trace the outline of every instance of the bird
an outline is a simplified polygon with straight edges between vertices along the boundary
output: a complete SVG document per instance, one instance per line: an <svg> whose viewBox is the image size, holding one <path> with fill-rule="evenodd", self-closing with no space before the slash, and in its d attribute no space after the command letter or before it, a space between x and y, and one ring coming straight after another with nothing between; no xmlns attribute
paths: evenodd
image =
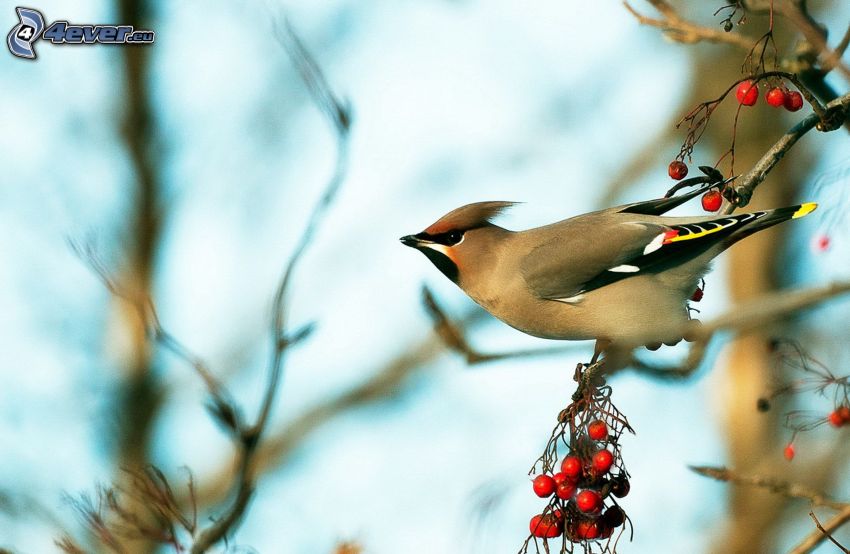
<svg viewBox="0 0 850 554"><path fill-rule="evenodd" d="M401 243L422 252L435 267L489 313L515 329L536 337L561 340L596 340L594 359L608 347L657 349L662 344L673 345L685 338L690 319L689 301L715 257L741 239L785 221L806 216L818 207L812 202L776 209L721 216L670 217L663 214L719 184L715 181L685 194L627 204L584 214L546 225L521 231L510 231L492 221L516 202L496 201L475 202L452 210L419 233L400 237Z"/></svg>

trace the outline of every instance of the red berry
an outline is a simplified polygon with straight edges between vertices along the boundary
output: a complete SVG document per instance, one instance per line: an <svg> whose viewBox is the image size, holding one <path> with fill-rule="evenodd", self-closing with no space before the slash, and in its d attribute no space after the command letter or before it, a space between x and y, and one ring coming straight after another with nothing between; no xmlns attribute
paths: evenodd
<svg viewBox="0 0 850 554"><path fill-rule="evenodd" d="M717 190L713 189L705 193L702 198L702 206L704 210L711 212L715 212L719 210L721 206L722 202L722 197L721 193Z"/></svg>
<svg viewBox="0 0 850 554"><path fill-rule="evenodd" d="M618 506L612 506L605 511L602 517L602 520L607 527L614 528L618 527L624 523L625 519L625 512Z"/></svg>
<svg viewBox="0 0 850 554"><path fill-rule="evenodd" d="M790 461L794 459L795 453L795 448L793 444L794 443L789 443L785 446L783 454L786 460Z"/></svg>
<svg viewBox="0 0 850 554"><path fill-rule="evenodd" d="M566 456L562 462L561 467L562 472L569 478L575 479L581 475L582 465L578 457L572 456Z"/></svg>
<svg viewBox="0 0 850 554"><path fill-rule="evenodd" d="M776 87L769 89L765 96L767 103L771 106L776 107L780 107L784 106L786 99L786 93L781 87Z"/></svg>
<svg viewBox="0 0 850 554"><path fill-rule="evenodd" d="M736 97L739 103L746 106L751 106L755 105L758 99L758 85L750 80L744 80L738 86L736 92Z"/></svg>
<svg viewBox="0 0 850 554"><path fill-rule="evenodd" d="M603 440L607 438L608 434L608 430L607 426L605 422L601 420L595 420L588 425L587 429L589 437L594 440Z"/></svg>
<svg viewBox="0 0 850 554"><path fill-rule="evenodd" d="M553 478L548 475L538 475L533 481L533 490L538 497L544 498L552 495L557 486Z"/></svg>
<svg viewBox="0 0 850 554"><path fill-rule="evenodd" d="M785 109L792 112L795 112L801 109L803 105L803 100L802 95L796 91L792 91L787 93L784 103Z"/></svg>
<svg viewBox="0 0 850 554"><path fill-rule="evenodd" d="M680 180L684 178L688 173L688 166L683 162L678 160L674 160L669 164L668 169L668 175L675 180Z"/></svg>
<svg viewBox="0 0 850 554"><path fill-rule="evenodd" d="M844 420L838 412L838 410L833 410L827 417L830 424L834 427L840 427L844 424Z"/></svg>
<svg viewBox="0 0 850 554"><path fill-rule="evenodd" d="M600 496L596 491L590 490L583 490L577 494L575 501L579 510L585 513L595 513L599 512L602 506L602 500Z"/></svg>
<svg viewBox="0 0 850 554"><path fill-rule="evenodd" d="M837 408L828 415L828 420L831 425L837 428L845 425L850 423L850 407L846 406L840 406Z"/></svg>
<svg viewBox="0 0 850 554"><path fill-rule="evenodd" d="M622 498L628 495L630 488L630 484L627 478L623 475L619 475L611 480L611 493L618 498Z"/></svg>
<svg viewBox="0 0 850 554"><path fill-rule="evenodd" d="M607 472L613 464L614 459L613 454L608 450L604 449L595 453L592 459L592 467L594 471L601 474Z"/></svg>
<svg viewBox="0 0 850 554"><path fill-rule="evenodd" d="M536 537L543 538L551 538L556 537L561 534L561 524L559 520L551 514L544 515L538 514L531 519L529 525L530 532Z"/></svg>
<svg viewBox="0 0 850 554"><path fill-rule="evenodd" d="M574 482L568 481L562 483L557 486L556 495L560 498L564 500L568 500L574 497L577 489L577 485Z"/></svg>
<svg viewBox="0 0 850 554"><path fill-rule="evenodd" d="M703 289L699 287L697 287L691 297L690 300L696 302L700 302L704 295Z"/></svg>
<svg viewBox="0 0 850 554"><path fill-rule="evenodd" d="M578 538L588 540L597 539L600 535L602 530L599 522L595 520L581 520L576 525L575 534Z"/></svg>
<svg viewBox="0 0 850 554"><path fill-rule="evenodd" d="M556 485L557 486L565 482L574 482L576 478L572 478L568 476L563 472L558 472L553 475L553 479Z"/></svg>

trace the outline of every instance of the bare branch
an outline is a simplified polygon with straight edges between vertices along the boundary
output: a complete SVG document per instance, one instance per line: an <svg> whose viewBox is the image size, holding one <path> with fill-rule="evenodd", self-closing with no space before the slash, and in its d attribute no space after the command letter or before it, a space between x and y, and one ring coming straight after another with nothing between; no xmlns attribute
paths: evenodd
<svg viewBox="0 0 850 554"><path fill-rule="evenodd" d="M850 281L834 283L830 285L793 291L780 291L765 295L754 300L740 305L720 316L706 322L691 322L682 332L687 340L692 342L687 358L681 364L666 366L655 365L636 358L632 352L628 361L611 364L607 371L614 371L628 367L640 373L657 378L679 379L688 377L700 366L711 340L718 331L729 330L742 334L775 321L782 317L816 305L837 296L850 292Z"/></svg>
<svg viewBox="0 0 850 554"><path fill-rule="evenodd" d="M827 44L825 31L811 16L805 9L805 4L797 2L780 2L778 7L785 16L802 32L806 39L819 53L822 60L821 67L824 74L835 68L850 82L850 68L840 60L846 45L843 40L834 51Z"/></svg>
<svg viewBox="0 0 850 554"><path fill-rule="evenodd" d="M71 240L70 245L73 251L92 269L108 291L114 296L127 302L136 310L149 338L192 367L204 383L222 422L231 430L235 430L238 425L238 411L235 403L230 397L224 386L213 373L206 362L192 352L163 327L154 303L146 293L132 290L117 282L110 274L90 243L82 244ZM229 421L223 414L230 414Z"/></svg>
<svg viewBox="0 0 850 554"><path fill-rule="evenodd" d="M339 101L330 88L317 64L288 23L276 26L277 35L306 84L314 101L334 125L337 139L337 153L334 171L310 217L278 283L273 302L271 324L271 352L267 381L260 410L255 423L250 426L240 425L237 443L238 451L238 471L232 486L234 498L231 504L217 521L200 533L191 549L191 554L199 554L206 551L222 539L238 525L253 497L259 472L255 471L257 446L267 426L282 375L284 356L286 349L306 333L302 330L289 337L286 331L286 297L292 276L301 258L311 244L316 233L337 195L346 174L348 159L348 140L351 121L349 108Z"/></svg>
<svg viewBox="0 0 850 554"><path fill-rule="evenodd" d="M812 552L822 543L828 538L832 539L831 535L839 528L850 521L850 504L823 525L818 525L818 529L809 535L794 548L788 554L808 554ZM844 552L848 552L845 548ZM844 548L839 545L840 548Z"/></svg>
<svg viewBox="0 0 850 554"><path fill-rule="evenodd" d="M737 180L735 184L729 187L733 202L726 208L725 213L729 214L737 207L742 207L748 204L755 190L765 179L768 174L801 137L824 122L816 113L812 113L799 122L777 141L762 157L747 174ZM848 107L850 107L850 92L830 102L825 106L827 117L839 126L843 123L847 116ZM822 130L834 130L825 128Z"/></svg>
<svg viewBox="0 0 850 554"><path fill-rule="evenodd" d="M716 480L747 486L752 486L765 489L777 494L790 498L808 500L813 506L824 507L839 511L846 509L850 504L833 500L823 493L812 489L804 485L792 483L767 476L755 475L741 475L732 470L725 467L697 466L688 466L691 470L703 476Z"/></svg>
<svg viewBox="0 0 850 554"><path fill-rule="evenodd" d="M809 511L809 515L814 522L818 530L824 535L838 548L845 554L850 554L850 550L849 550L840 543L832 536L831 532L825 529L813 511Z"/></svg>
<svg viewBox="0 0 850 554"><path fill-rule="evenodd" d="M351 120L350 109L346 106L334 95L316 62L303 45L288 22L276 27L277 37L287 51L311 93L314 101L334 125L337 137L337 155L334 171L312 213L296 247L287 264L279 281L274 298L271 330L272 340L272 352L269 370L269 381L266 387L262 406L253 431L259 436L266 425L282 373L283 351L282 344L286 343L285 329L286 323L286 296L291 278L298 264L339 191L347 170L348 160L348 142Z"/></svg>
<svg viewBox="0 0 850 554"><path fill-rule="evenodd" d="M703 42L719 43L732 45L748 51L752 50L756 43L744 36L736 32L727 32L703 26L682 18L670 4L663 0L648 0L664 18L656 19L642 15L631 6L627 1L622 2L626 9L642 24L660 29L666 37L677 42L688 44Z"/></svg>

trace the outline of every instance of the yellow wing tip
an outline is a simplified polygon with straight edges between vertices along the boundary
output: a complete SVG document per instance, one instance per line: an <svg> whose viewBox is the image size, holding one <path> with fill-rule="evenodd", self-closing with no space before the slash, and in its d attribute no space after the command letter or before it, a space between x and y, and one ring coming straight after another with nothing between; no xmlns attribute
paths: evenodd
<svg viewBox="0 0 850 554"><path fill-rule="evenodd" d="M813 202L809 202L807 203L803 203L792 216L792 219L795 219L803 217L814 211L818 206L818 204Z"/></svg>

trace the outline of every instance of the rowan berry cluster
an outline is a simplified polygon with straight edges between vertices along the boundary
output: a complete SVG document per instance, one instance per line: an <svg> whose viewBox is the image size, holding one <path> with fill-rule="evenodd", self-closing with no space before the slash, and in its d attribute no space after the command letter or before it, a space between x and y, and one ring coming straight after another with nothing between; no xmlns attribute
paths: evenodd
<svg viewBox="0 0 850 554"><path fill-rule="evenodd" d="M529 523L530 535L519 552L527 554L529 546L542 538L545 552L549 552L548 539L562 537L560 553L572 552L575 545L581 545L585 552L592 552L594 543L603 551L613 551L608 542L618 529L622 530L628 518L616 499L625 497L630 490L629 477L621 460L619 438L624 430L632 431L622 414L610 403L610 386L586 384L584 393L559 414L559 422L545 451L532 470L536 474L532 483L533 491L538 497L548 499L548 503L540 513L533 516ZM566 452L562 459L558 457L558 446L566 446ZM582 366L577 371L577 380L581 380Z"/></svg>
<svg viewBox="0 0 850 554"><path fill-rule="evenodd" d="M765 96L766 101L770 106L777 107L782 107L791 112L795 112L799 110L803 107L803 98L800 92L796 91L789 91L785 85L781 85L771 87L766 91ZM759 97L759 88L758 83L748 79L740 82L736 90L736 97L739 103L745 106L752 106L756 104Z"/></svg>
<svg viewBox="0 0 850 554"><path fill-rule="evenodd" d="M790 90L788 84L802 89L802 85L793 74L777 71L761 73L734 83L716 99L701 103L685 115L676 126L687 123L688 127L687 135L678 155L668 166L668 175L675 180L684 179L688 174L688 167L684 160L692 155L695 146L703 134L713 113L733 90L739 106L733 124L733 139L729 150L720 157L715 167L719 166L726 157L730 155L730 172L734 174L735 146L735 137L738 121L738 115L742 106L753 106L758 102L760 86L765 85L765 101L772 107L783 107L790 112L796 112L804 106L803 94L796 90ZM723 197L723 190L713 189L703 195L702 204L705 211L716 212L721 208Z"/></svg>
<svg viewBox="0 0 850 554"><path fill-rule="evenodd" d="M825 416L823 411L797 410L787 413L785 426L793 432L791 438L784 448L783 455L789 461L795 457L796 452L795 441L798 434L809 431L827 424L837 429L850 425L850 375L839 376L833 373L829 368L806 352L800 345L792 341L781 339L773 339L770 344L776 373L787 372L793 376L791 380L778 382L769 393L758 399L756 408L762 412L770 411L772 402L778 397L802 393L814 393L828 399L832 408Z"/></svg>

